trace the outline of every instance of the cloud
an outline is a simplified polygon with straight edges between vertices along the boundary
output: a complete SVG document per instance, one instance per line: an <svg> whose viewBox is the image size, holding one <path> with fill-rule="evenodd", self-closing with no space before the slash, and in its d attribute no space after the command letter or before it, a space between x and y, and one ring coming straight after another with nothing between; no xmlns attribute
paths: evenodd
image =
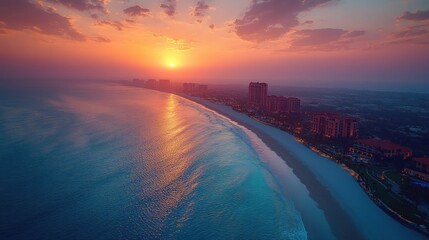
<svg viewBox="0 0 429 240"><path fill-rule="evenodd" d="M347 32L344 36L346 38L352 38L362 36L366 34L366 31L361 30L357 30L355 31L351 31Z"/></svg>
<svg viewBox="0 0 429 240"><path fill-rule="evenodd" d="M160 6L168 16L174 16L176 13L176 0L163 0L163 2Z"/></svg>
<svg viewBox="0 0 429 240"><path fill-rule="evenodd" d="M96 42L107 43L111 42L111 40L107 38L99 36L97 37L93 37L92 40Z"/></svg>
<svg viewBox="0 0 429 240"><path fill-rule="evenodd" d="M277 39L279 38L289 31L294 27L299 25L298 14L304 11L308 11L316 7L324 5L324 4L337 2L337 0L252 0L252 4L248 10L241 19L236 19L234 22L235 33L244 40L258 42Z"/></svg>
<svg viewBox="0 0 429 240"><path fill-rule="evenodd" d="M123 12L127 15L132 17L141 16L148 16L148 15L150 11L149 9L140 7L139 5L135 5L135 6L130 7L123 10Z"/></svg>
<svg viewBox="0 0 429 240"><path fill-rule="evenodd" d="M426 28L429 26L428 24L424 24L422 25L410 26L393 33L388 36L386 44L388 45L409 44L425 45L429 44L429 29Z"/></svg>
<svg viewBox="0 0 429 240"><path fill-rule="evenodd" d="M389 42L387 42L387 45L399 45L403 44L420 45L429 45L429 39L421 38L407 38L403 39L399 38L401 39L395 39Z"/></svg>
<svg viewBox="0 0 429 240"><path fill-rule="evenodd" d="M395 38L413 37L418 36L427 35L429 34L429 30L421 29L409 29L407 30L403 30L393 34L392 36Z"/></svg>
<svg viewBox="0 0 429 240"><path fill-rule="evenodd" d="M210 29L214 29L215 27L215 25L214 24L210 24L209 27Z"/></svg>
<svg viewBox="0 0 429 240"><path fill-rule="evenodd" d="M82 11L94 10L98 10L102 12L107 12L107 10L105 7L106 3L107 5L108 0L46 0L49 2L60 4L64 5L64 6Z"/></svg>
<svg viewBox="0 0 429 240"><path fill-rule="evenodd" d="M172 47L170 48L181 51L186 51L192 49L192 45L191 47L192 42L190 42L184 39L178 38L165 37L166 42L170 44L169 45Z"/></svg>
<svg viewBox="0 0 429 240"><path fill-rule="evenodd" d="M163 39L170 47L168 48L173 49L179 51L185 51L190 50L194 47L191 45L195 42L192 41L189 41L185 39L172 37L165 35L159 34L155 34L152 36Z"/></svg>
<svg viewBox="0 0 429 240"><path fill-rule="evenodd" d="M365 35L365 31L348 31L343 29L327 28L323 29L315 29L299 30L292 34L293 39L291 43L291 48L300 48L307 47L305 48L329 49L333 47L338 48L343 48L347 44L351 43L353 38Z"/></svg>
<svg viewBox="0 0 429 240"><path fill-rule="evenodd" d="M206 0L202 0L198 1L195 7L194 7L192 12L191 15L197 17L197 18L201 18L205 16L210 8L210 6L204 1Z"/></svg>
<svg viewBox="0 0 429 240"><path fill-rule="evenodd" d="M315 22L311 20L308 20L303 22L302 21L301 25L307 25L312 24Z"/></svg>
<svg viewBox="0 0 429 240"><path fill-rule="evenodd" d="M0 22L4 22L0 26L0 30L8 29L20 31L29 30L37 32L42 34L58 36L78 41L82 41L86 40L86 37L75 29L72 25L69 18L62 16L50 9L45 9L39 3L22 0L1 0L0 9Z"/></svg>
<svg viewBox="0 0 429 240"><path fill-rule="evenodd" d="M298 31L293 34L296 38L292 41L292 45L295 46L302 46L319 45L328 43L339 40L341 36L347 33L348 32L342 29L325 28L327 29L322 29L302 30Z"/></svg>
<svg viewBox="0 0 429 240"><path fill-rule="evenodd" d="M122 31L125 26L125 25L118 21L113 21L101 20L103 21L99 21L94 25L101 26L105 25L110 26L115 28L119 31Z"/></svg>
<svg viewBox="0 0 429 240"><path fill-rule="evenodd" d="M418 12L412 13L408 11L404 12L404 13L396 19L400 20L419 21L422 21L429 20L429 10L422 10L424 11L419 10Z"/></svg>

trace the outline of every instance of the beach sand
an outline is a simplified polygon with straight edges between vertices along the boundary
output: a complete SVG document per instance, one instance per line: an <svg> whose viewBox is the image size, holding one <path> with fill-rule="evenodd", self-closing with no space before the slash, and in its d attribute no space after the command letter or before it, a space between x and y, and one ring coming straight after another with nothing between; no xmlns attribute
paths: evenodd
<svg viewBox="0 0 429 240"><path fill-rule="evenodd" d="M213 110L252 131L270 148L280 156L292 170L299 179L308 189L310 197L315 201L324 213L333 233L337 239L427 239L424 235L406 227L382 211L367 195L351 175L335 162L319 155L298 141L290 134L279 129L261 123L242 113L234 111L231 107L201 98L179 95ZM310 226L311 218L311 212L305 211L305 206L295 201L295 205L302 215L304 223L309 229L309 239L319 239L316 232L311 231L316 227Z"/></svg>

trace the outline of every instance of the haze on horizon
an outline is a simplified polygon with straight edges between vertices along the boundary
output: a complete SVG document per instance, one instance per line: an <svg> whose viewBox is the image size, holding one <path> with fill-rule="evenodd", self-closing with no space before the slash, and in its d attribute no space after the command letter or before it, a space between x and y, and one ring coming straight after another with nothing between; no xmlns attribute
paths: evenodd
<svg viewBox="0 0 429 240"><path fill-rule="evenodd" d="M429 92L429 2L425 0L363 0L359 1L347 0L241 0L231 1L209 0L145 0L1 0L0 5L0 79L58 78L63 79L124 79L136 77L148 78L191 79L213 82L217 79L224 79L222 83L246 83L250 80L266 80L275 85L286 85L352 88L382 90Z"/></svg>

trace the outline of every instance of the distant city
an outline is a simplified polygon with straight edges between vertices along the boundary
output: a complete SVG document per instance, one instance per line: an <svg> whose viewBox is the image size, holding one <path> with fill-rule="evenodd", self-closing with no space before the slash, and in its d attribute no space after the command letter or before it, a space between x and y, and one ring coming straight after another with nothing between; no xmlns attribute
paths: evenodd
<svg viewBox="0 0 429 240"><path fill-rule="evenodd" d="M269 87L267 83L261 82L249 82L246 100L234 94L223 91L210 91L209 85L188 82L172 84L169 80L160 80L150 79L146 81L139 79L134 79L131 85L146 88L175 93L188 98L199 97L230 106L235 110L266 124L286 131L295 136L297 140L303 143L316 152L337 162L347 169L379 207L403 223L420 230L420 226L429 227L428 215L429 209L429 193L425 190L429 185L429 156L415 156L413 149L396 143L389 139L377 138L360 138L360 117L337 112L318 111L312 112L303 112L301 108L301 99L294 96L285 96L269 95Z"/></svg>

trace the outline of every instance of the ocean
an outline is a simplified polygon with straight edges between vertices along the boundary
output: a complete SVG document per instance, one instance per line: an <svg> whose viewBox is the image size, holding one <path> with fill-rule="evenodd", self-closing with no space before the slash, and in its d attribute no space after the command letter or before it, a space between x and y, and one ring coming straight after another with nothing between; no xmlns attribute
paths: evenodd
<svg viewBox="0 0 429 240"><path fill-rule="evenodd" d="M0 239L307 239L310 225L329 235L330 231L321 211L311 199L307 191L288 166L251 132L226 118L196 103L172 94L109 83L50 83L11 84L0 87ZM302 213L295 206L309 201L315 210L313 222L304 224Z"/></svg>

